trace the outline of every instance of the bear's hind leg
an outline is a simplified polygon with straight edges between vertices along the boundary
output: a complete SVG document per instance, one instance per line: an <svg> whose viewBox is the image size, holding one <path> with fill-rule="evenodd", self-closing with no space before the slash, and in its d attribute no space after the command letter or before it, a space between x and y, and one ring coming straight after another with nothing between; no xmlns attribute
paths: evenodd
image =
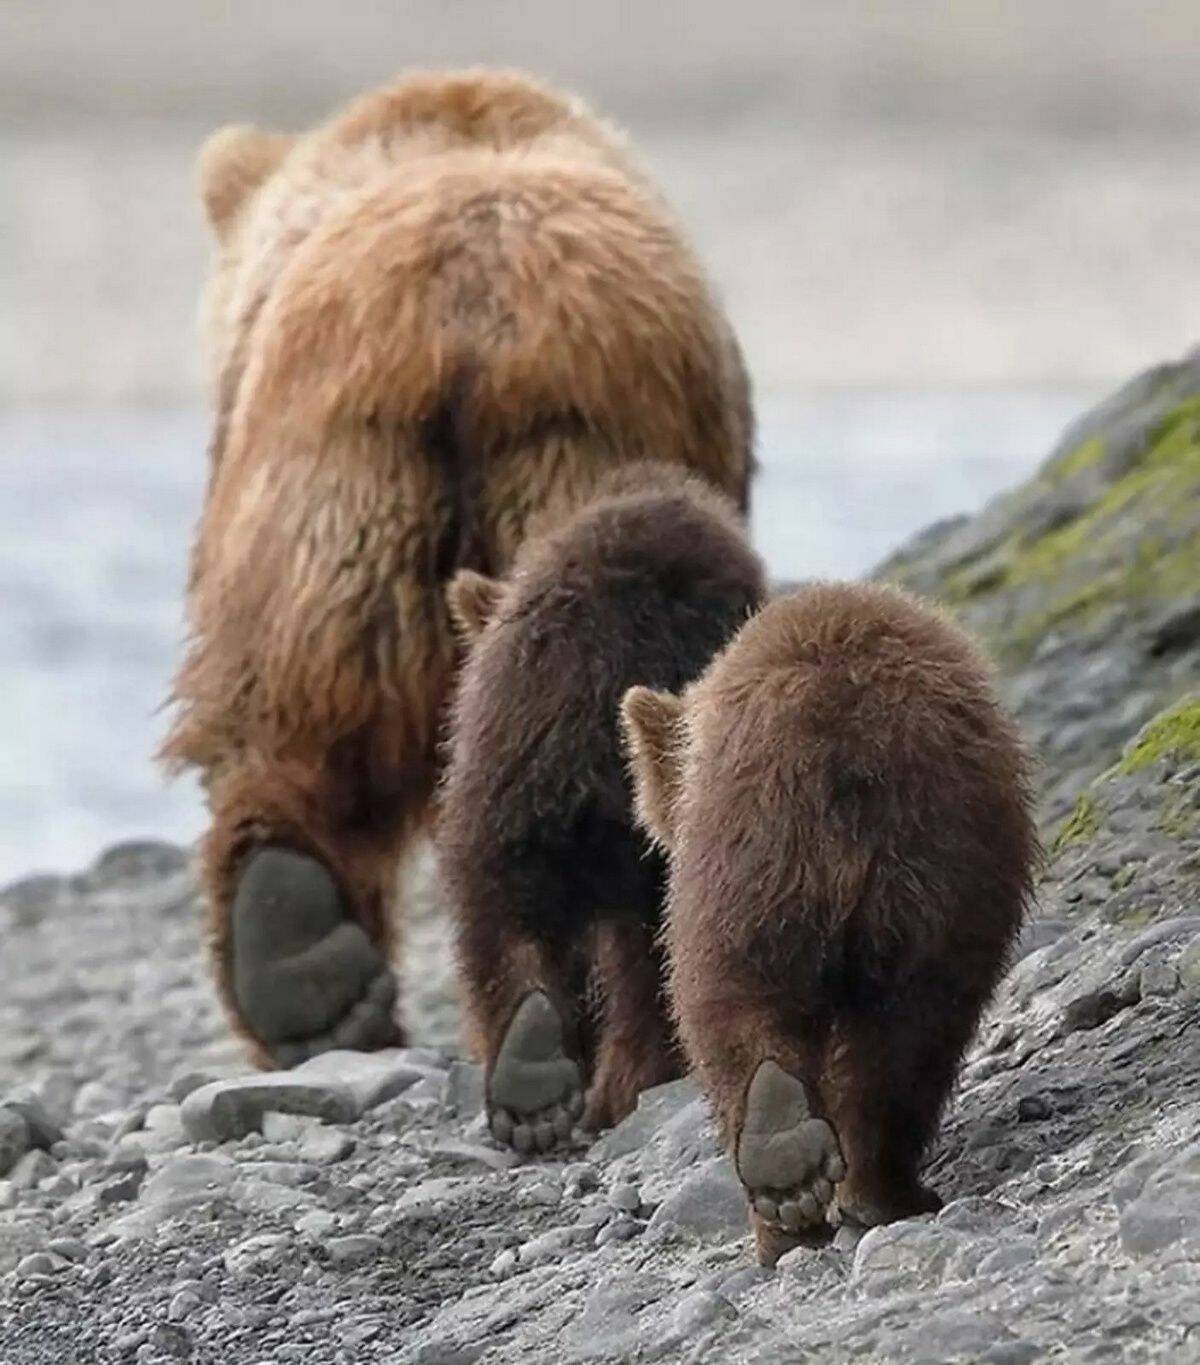
<svg viewBox="0 0 1200 1365"><path fill-rule="evenodd" d="M677 1078L684 1068L666 1008L663 954L649 925L632 919L606 921L597 928L597 962L602 1000L595 1065L582 1122L590 1130L612 1126L632 1112L641 1091Z"/></svg>
<svg viewBox="0 0 1200 1365"><path fill-rule="evenodd" d="M720 1133L746 1191L760 1262L771 1265L786 1249L827 1234L826 1216L836 1182L845 1173L838 1135L824 1108L821 1079L828 1022L811 991L812 1009L802 1009L799 989L779 990L736 944L713 954L713 945L697 935L676 954L670 977L682 1035L712 1103Z"/></svg>
<svg viewBox="0 0 1200 1365"><path fill-rule="evenodd" d="M516 931L498 907L490 904L482 914L461 914L457 952L470 1035L485 1068L485 1102L489 1127L494 1139L522 1154L545 1152L569 1142L583 1106L583 1073L577 1057L583 1000L568 948L548 945Z"/></svg>
<svg viewBox="0 0 1200 1365"><path fill-rule="evenodd" d="M401 1043L403 1035L395 1019L396 981L391 967L392 907L403 850L421 819L433 773L405 792L402 802L386 799L361 778L331 774L329 760L231 762L209 788L213 821L203 849L211 908L210 933L219 991L234 1028L249 1041L254 1059L263 1066L290 1066L331 1048L370 1049Z"/></svg>
<svg viewBox="0 0 1200 1365"><path fill-rule="evenodd" d="M772 1265L784 1251L811 1237L822 1238L835 1183L846 1173L837 1132L821 1114L816 1089L768 1058L756 1067L747 1090L743 1118L735 1149L735 1165L751 1204L751 1220L760 1261Z"/></svg>
<svg viewBox="0 0 1200 1365"><path fill-rule="evenodd" d="M230 912L233 946L233 993L240 1011L277 1064L287 1067L330 1048L369 1049L400 1041L393 1015L397 992L395 977L383 955L351 917L330 872L315 858L287 847L260 847L247 859Z"/></svg>
<svg viewBox="0 0 1200 1365"><path fill-rule="evenodd" d="M832 1112L845 1152L848 1173L836 1193L839 1214L867 1227L938 1210L942 1200L920 1180L920 1166L938 1123L981 1009L982 999L968 998L941 979L924 979L883 1009L839 1021L826 1086Z"/></svg>
<svg viewBox="0 0 1200 1365"><path fill-rule="evenodd" d="M534 989L525 996L510 1019L486 1082L489 1128L495 1138L521 1153L546 1152L571 1140L575 1121L583 1109L583 1092L579 1065L566 1054L564 1019L544 990Z"/></svg>

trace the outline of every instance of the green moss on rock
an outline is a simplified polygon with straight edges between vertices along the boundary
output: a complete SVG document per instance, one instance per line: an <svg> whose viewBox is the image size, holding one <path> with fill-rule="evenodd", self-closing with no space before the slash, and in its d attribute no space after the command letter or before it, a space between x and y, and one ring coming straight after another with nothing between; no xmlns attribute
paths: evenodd
<svg viewBox="0 0 1200 1365"><path fill-rule="evenodd" d="M1012 533L974 562L959 566L943 580L942 595L1009 665L1023 663L1049 631L1068 627L1075 631L1104 630L1114 612L1132 607L1137 613L1195 591L1200 570L1200 398L1188 398L1163 417L1138 458L1065 524L1037 535L1022 527L1020 510L1014 512ZM1097 436L1083 443L1028 490L1022 505L1032 507L1055 486L1103 456L1103 439Z"/></svg>
<svg viewBox="0 0 1200 1365"><path fill-rule="evenodd" d="M1122 865L1112 877L1110 885L1113 891L1123 890L1130 886L1137 876L1142 866L1141 862L1131 862Z"/></svg>
<svg viewBox="0 0 1200 1365"><path fill-rule="evenodd" d="M1046 473L1055 482L1060 482L1094 466L1102 460L1107 448L1107 443L1102 436L1094 436L1084 441L1055 461Z"/></svg>
<svg viewBox="0 0 1200 1365"><path fill-rule="evenodd" d="M1126 750L1116 766L1116 772L1126 775L1136 773L1170 755L1189 761L1200 762L1200 696L1194 696L1186 699L1158 716L1145 727Z"/></svg>
<svg viewBox="0 0 1200 1365"><path fill-rule="evenodd" d="M1054 841L1053 849L1056 853L1072 846L1089 842L1098 831L1101 819L1101 811L1093 795L1085 792L1079 797L1073 810L1061 827Z"/></svg>

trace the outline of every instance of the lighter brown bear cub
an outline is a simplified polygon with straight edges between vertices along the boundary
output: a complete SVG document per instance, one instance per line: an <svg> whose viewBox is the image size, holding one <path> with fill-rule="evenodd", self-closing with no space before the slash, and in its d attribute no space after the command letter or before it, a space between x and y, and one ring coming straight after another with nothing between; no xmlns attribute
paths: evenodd
<svg viewBox="0 0 1200 1365"><path fill-rule="evenodd" d="M964 635L944 618L906 595L880 586L818 584L774 601L743 628L700 680L678 697L636 687L622 708L642 822L670 853L670 885L666 930L671 995L682 1042L709 1095L722 1136L747 1191L760 1259L767 1263L839 1216L871 1225L937 1208L941 1202L919 1179L919 1167L982 1009L999 981L1028 900L1037 852L1026 756L1016 731L994 700L984 664Z"/></svg>
<svg viewBox="0 0 1200 1365"><path fill-rule="evenodd" d="M525 543L503 583L465 570L450 586L451 610L472 641L450 724L450 756L440 802L437 855L455 917L464 1000L477 1052L485 1063L488 1114L493 1135L523 1152L546 1150L570 1137L576 1117L592 1128L615 1123L632 1109L639 1091L678 1075L681 1059L666 1010L658 931L665 886L664 860L634 823L632 794L618 735L620 698L635 681L673 689L693 681L764 596L763 572L731 503L668 465L642 464L601 476L590 503L560 527Z"/></svg>
<svg viewBox="0 0 1200 1365"><path fill-rule="evenodd" d="M577 507L597 472L651 456L690 470L744 506L750 469L751 421L746 378L732 334L673 219L614 134L577 102L515 74L474 71L410 76L358 100L318 130L291 137L232 127L214 135L201 154L201 194L219 251L203 312L216 401L210 480L190 570L188 651L173 688L176 713L164 756L201 773L212 814L204 854L215 974L230 1017L261 1064L288 1064L329 1047L372 1047L395 1040L392 904L401 856L426 821L440 763L437 738L460 652L445 606L445 585L461 567L502 574L536 518L551 526Z"/></svg>

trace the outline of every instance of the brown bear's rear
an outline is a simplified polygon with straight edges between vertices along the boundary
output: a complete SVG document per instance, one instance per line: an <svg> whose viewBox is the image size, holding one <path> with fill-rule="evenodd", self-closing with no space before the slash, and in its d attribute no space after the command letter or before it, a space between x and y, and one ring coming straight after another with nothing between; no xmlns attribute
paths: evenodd
<svg viewBox="0 0 1200 1365"><path fill-rule="evenodd" d="M455 915L464 1000L485 1066L493 1132L522 1149L552 1144L569 1125L572 1096L590 1079L585 1122L594 1127L617 1121L633 1107L638 1091L676 1075L678 1056L663 1010L658 930L665 878L663 861L634 824L631 792L617 734L620 697L635 683L675 689L693 680L763 599L764 577L731 504L671 466L646 464L622 469L599 480L592 502L560 527L523 545L504 583L465 573L450 588L455 614L473 638L451 718L449 762L439 804L438 859ZM603 1000L593 1054L586 988L590 981ZM572 1077L568 1053L585 1074ZM564 1036L544 1054L555 1028Z"/></svg>
<svg viewBox="0 0 1200 1365"><path fill-rule="evenodd" d="M815 585L773 602L744 629L682 700L636 690L624 702L643 818L672 852L667 940L673 998L685 1047L702 1077L752 1200L761 1253L769 1260L790 1238L822 1223L836 1183L841 1213L871 1224L938 1206L936 1197L919 1183L918 1167L979 1016L1001 975L1027 901L1037 846L1022 744L992 696L984 663L957 627L912 599L883 587Z"/></svg>
<svg viewBox="0 0 1200 1365"><path fill-rule="evenodd" d="M390 904L401 850L425 816L437 773L437 730L456 667L456 646L444 605L444 584L462 566L503 573L536 518L552 526L581 501L598 471L651 455L694 471L744 505L751 463L749 395L737 348L691 251L616 137L578 104L515 74L415 75L361 99L321 129L295 138L230 128L212 138L201 157L202 196L219 248L204 314L216 401L211 478L192 563L189 648L175 684L176 717L164 754L201 772L213 816L204 850L217 978L228 1010L261 1062L288 1062L328 1046L372 1046L397 1036L391 1019Z"/></svg>

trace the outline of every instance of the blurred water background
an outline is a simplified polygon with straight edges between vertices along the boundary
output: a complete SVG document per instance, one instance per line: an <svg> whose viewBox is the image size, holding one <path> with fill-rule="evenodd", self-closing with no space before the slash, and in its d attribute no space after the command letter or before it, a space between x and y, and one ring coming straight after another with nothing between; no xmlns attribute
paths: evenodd
<svg viewBox="0 0 1200 1365"><path fill-rule="evenodd" d="M164 723L158 711L179 646L185 558L203 484L206 426L191 322L207 251L191 184L194 148L210 128L230 120L300 128L358 90L408 65L495 63L525 67L575 88L628 127L706 258L742 337L758 394L763 468L754 509L758 541L779 576L860 573L930 519L971 508L1032 469L1069 417L1128 373L1194 343L1200 205L1200 9L1192 0L1136 4L1091 0L663 0L655 4L495 0L241 0L4 0L0 23L0 881L40 868L74 868L114 839L142 834L188 840L203 824L194 785L164 786L149 757Z"/></svg>

